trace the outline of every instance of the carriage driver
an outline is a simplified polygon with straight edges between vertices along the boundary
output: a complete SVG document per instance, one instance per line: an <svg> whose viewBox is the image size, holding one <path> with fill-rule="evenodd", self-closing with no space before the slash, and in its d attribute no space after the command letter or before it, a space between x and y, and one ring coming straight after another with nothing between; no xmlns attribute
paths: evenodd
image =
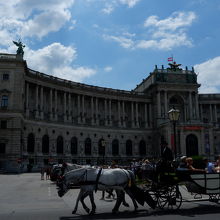
<svg viewBox="0 0 220 220"><path fill-rule="evenodd" d="M161 156L163 160L164 161L168 162L169 161L173 161L173 159L174 159L172 150L168 147L168 143L165 141L161 143L162 150L161 155Z"/></svg>

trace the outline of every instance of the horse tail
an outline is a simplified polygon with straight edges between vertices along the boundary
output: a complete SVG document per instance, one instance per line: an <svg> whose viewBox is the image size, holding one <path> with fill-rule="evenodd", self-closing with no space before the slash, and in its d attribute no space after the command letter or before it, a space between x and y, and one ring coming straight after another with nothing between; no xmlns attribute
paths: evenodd
<svg viewBox="0 0 220 220"><path fill-rule="evenodd" d="M145 202L153 209L157 208L156 207L156 203L153 199L151 195L146 191L142 189L136 185L132 185L129 189L134 198L139 204L143 206Z"/></svg>

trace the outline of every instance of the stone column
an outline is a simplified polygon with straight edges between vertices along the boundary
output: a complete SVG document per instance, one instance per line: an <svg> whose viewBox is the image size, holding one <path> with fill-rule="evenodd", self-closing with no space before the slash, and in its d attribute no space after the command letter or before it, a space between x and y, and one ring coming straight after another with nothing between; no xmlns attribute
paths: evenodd
<svg viewBox="0 0 220 220"><path fill-rule="evenodd" d="M82 120L85 125L85 97L86 96L82 95Z"/></svg>
<svg viewBox="0 0 220 220"><path fill-rule="evenodd" d="M66 108L67 104L66 99L66 92L64 92L63 95L64 102L63 107L64 121L65 123L67 121L67 117L66 113L67 109Z"/></svg>
<svg viewBox="0 0 220 220"><path fill-rule="evenodd" d="M104 99L104 123L106 127L108 123L107 118L107 101L108 100Z"/></svg>
<svg viewBox="0 0 220 220"><path fill-rule="evenodd" d="M216 104L214 104L214 122L217 123L217 113Z"/></svg>
<svg viewBox="0 0 220 220"><path fill-rule="evenodd" d="M26 100L26 117L29 118L29 84L30 83L26 82L26 98L25 96Z"/></svg>
<svg viewBox="0 0 220 220"><path fill-rule="evenodd" d="M72 120L72 115L71 117L72 111L72 106L71 97L71 93L69 93L68 98L68 121L71 122Z"/></svg>
<svg viewBox="0 0 220 220"><path fill-rule="evenodd" d="M122 121L123 125L122 123L123 127L126 127L125 114L125 101L122 101Z"/></svg>
<svg viewBox="0 0 220 220"><path fill-rule="evenodd" d="M78 119L78 123L81 123L81 110L80 99L80 95L77 95L77 109Z"/></svg>
<svg viewBox="0 0 220 220"><path fill-rule="evenodd" d="M160 91L158 91L157 94L157 109L158 113L157 111L158 115L157 113L158 118L161 118L161 104L160 95Z"/></svg>
<svg viewBox="0 0 220 220"><path fill-rule="evenodd" d="M184 106L184 121L187 121L188 117L187 119L188 108L188 105L186 103Z"/></svg>
<svg viewBox="0 0 220 220"><path fill-rule="evenodd" d="M96 105L95 109L96 121L96 125L99 125L98 110L98 97L96 97L95 104Z"/></svg>
<svg viewBox="0 0 220 220"><path fill-rule="evenodd" d="M35 106L36 111L35 114L35 118L38 118L39 117L38 104L39 106L38 101L38 93L39 89L38 91L38 85L36 85L36 91L35 96L36 94L35 99L36 99Z"/></svg>
<svg viewBox="0 0 220 220"><path fill-rule="evenodd" d="M145 128L149 127L148 126L148 114L147 103L144 103L144 108L145 122Z"/></svg>
<svg viewBox="0 0 220 220"><path fill-rule="evenodd" d="M152 127L152 104L151 103L148 105L149 109L148 107L149 115L149 126Z"/></svg>
<svg viewBox="0 0 220 220"><path fill-rule="evenodd" d="M135 103L131 102L131 122L132 124L131 125L133 129L135 127L134 120L134 104Z"/></svg>
<svg viewBox="0 0 220 220"><path fill-rule="evenodd" d="M192 112L193 108L192 107L192 99L191 92L189 92L189 119L192 120L193 119Z"/></svg>
<svg viewBox="0 0 220 220"><path fill-rule="evenodd" d="M56 99L58 99L57 95L58 97L57 90L55 90L55 104L54 108L55 112L55 119L57 122L58 118L58 114L57 116L58 112L58 100Z"/></svg>
<svg viewBox="0 0 220 220"><path fill-rule="evenodd" d="M199 107L198 102L198 93L195 93L195 103L196 115L196 119L199 119L199 108L198 105Z"/></svg>
<svg viewBox="0 0 220 220"><path fill-rule="evenodd" d="M118 100L118 127L122 126L121 125L121 113L120 110L121 112L120 104L120 100Z"/></svg>
<svg viewBox="0 0 220 220"><path fill-rule="evenodd" d="M139 116L138 118L139 114L138 102L135 103L136 111L136 127L139 127Z"/></svg>
<svg viewBox="0 0 220 220"><path fill-rule="evenodd" d="M109 101L109 121L111 127L112 125L112 117L111 104L111 98Z"/></svg>
<svg viewBox="0 0 220 220"><path fill-rule="evenodd" d="M204 105L200 104L200 120L203 121L203 106Z"/></svg>
<svg viewBox="0 0 220 220"><path fill-rule="evenodd" d="M42 85L41 87L40 101L40 114L41 112L40 117L43 121L44 115L44 106L43 108L44 104L43 90L44 92L43 87Z"/></svg>
<svg viewBox="0 0 220 220"><path fill-rule="evenodd" d="M164 91L164 109L165 113L163 114L165 114L165 118L168 118L168 114L167 116L168 111L167 98L167 91Z"/></svg>
<svg viewBox="0 0 220 220"><path fill-rule="evenodd" d="M94 101L92 96L91 99L91 124L94 125Z"/></svg>
<svg viewBox="0 0 220 220"><path fill-rule="evenodd" d="M210 117L210 121L212 124L213 120L213 115L212 108L212 104L209 105Z"/></svg>
<svg viewBox="0 0 220 220"><path fill-rule="evenodd" d="M50 104L49 109L50 114L49 112L50 116L49 114L50 120L53 120L53 111L52 113L53 105L53 91L50 87L50 101L49 106Z"/></svg>

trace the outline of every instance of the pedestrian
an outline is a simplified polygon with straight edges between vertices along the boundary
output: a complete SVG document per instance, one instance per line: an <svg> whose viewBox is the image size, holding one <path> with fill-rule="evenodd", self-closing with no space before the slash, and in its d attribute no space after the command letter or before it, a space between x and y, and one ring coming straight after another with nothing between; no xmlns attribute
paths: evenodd
<svg viewBox="0 0 220 220"><path fill-rule="evenodd" d="M46 172L46 180L49 180L50 178L50 171L51 171L50 167L47 167Z"/></svg>
<svg viewBox="0 0 220 220"><path fill-rule="evenodd" d="M45 168L43 167L41 167L41 180L45 180L44 179Z"/></svg>

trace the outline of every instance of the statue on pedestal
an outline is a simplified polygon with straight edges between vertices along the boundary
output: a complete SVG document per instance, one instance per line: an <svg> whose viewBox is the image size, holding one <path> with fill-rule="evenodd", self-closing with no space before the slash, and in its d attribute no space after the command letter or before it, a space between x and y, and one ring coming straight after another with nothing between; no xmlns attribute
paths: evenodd
<svg viewBox="0 0 220 220"><path fill-rule="evenodd" d="M21 42L20 38L18 42L14 41L12 42L18 47L17 51L17 55L21 55L23 58L24 53L23 48L26 46Z"/></svg>

